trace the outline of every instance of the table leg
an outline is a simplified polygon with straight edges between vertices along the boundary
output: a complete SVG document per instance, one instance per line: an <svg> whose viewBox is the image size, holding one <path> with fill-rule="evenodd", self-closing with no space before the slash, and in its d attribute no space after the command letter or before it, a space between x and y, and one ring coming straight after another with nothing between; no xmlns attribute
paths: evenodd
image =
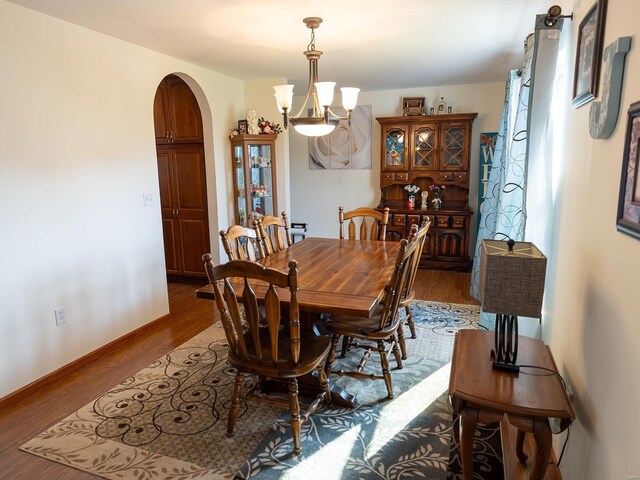
<svg viewBox="0 0 640 480"><path fill-rule="evenodd" d="M516 442L516 455L520 463L526 463L527 458L528 458L523 449L525 437L525 432L519 429L518 429L517 433Z"/></svg>
<svg viewBox="0 0 640 480"><path fill-rule="evenodd" d="M552 437L550 428L547 418L543 419L535 418L533 426L533 436L535 441L536 451L533 469L529 480L542 480L546 472L548 466L550 454L552 446Z"/></svg>
<svg viewBox="0 0 640 480"><path fill-rule="evenodd" d="M474 434L478 421L478 410L467 407L460 412L460 453L462 466L463 480L473 480L473 444Z"/></svg>

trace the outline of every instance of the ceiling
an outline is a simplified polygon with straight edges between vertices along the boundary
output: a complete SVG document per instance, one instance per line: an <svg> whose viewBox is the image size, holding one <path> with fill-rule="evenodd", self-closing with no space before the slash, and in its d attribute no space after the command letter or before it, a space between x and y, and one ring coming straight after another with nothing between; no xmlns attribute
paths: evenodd
<svg viewBox="0 0 640 480"><path fill-rule="evenodd" d="M320 79L337 81L339 86L357 86L365 90L378 90L498 81L505 80L507 70L518 66L521 60L525 36L533 30L536 14L545 13L554 0L403 0L399 2L374 0L33 0L12 0L12 2L68 21L214 70L242 80L270 77L284 77L295 83L297 95L305 91L308 74L307 61L302 54L310 40L310 31L302 22L303 17L318 16L325 20L316 32L316 49L324 51L319 65Z"/></svg>

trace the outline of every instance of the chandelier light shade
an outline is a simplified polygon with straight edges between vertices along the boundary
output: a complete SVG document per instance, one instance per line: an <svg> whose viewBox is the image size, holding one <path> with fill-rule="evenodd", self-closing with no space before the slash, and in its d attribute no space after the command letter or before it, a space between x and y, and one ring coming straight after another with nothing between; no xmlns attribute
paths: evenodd
<svg viewBox="0 0 640 480"><path fill-rule="evenodd" d="M347 113L345 117L341 117L333 112L330 107L333 101L335 82L318 82L318 61L323 52L315 49L315 30L323 20L318 17L309 17L302 20L306 26L311 29L311 40L304 54L309 62L309 80L305 100L299 111L294 115L290 114L292 106L293 92L294 85L282 85L274 86L275 96L278 109L283 115L284 128L287 128L289 123L293 125L296 131L305 136L323 136L332 132L341 119L346 119L351 125L351 113L357 104L357 99L360 89L352 87L345 87L341 88L343 106ZM308 116L303 116L305 110Z"/></svg>

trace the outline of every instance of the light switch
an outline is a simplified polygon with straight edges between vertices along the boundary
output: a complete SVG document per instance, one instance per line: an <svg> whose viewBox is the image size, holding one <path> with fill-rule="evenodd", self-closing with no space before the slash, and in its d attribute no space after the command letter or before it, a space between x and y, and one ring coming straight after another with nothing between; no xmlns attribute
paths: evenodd
<svg viewBox="0 0 640 480"><path fill-rule="evenodd" d="M153 193L143 193L143 202L145 207L153 206L154 204L154 198Z"/></svg>

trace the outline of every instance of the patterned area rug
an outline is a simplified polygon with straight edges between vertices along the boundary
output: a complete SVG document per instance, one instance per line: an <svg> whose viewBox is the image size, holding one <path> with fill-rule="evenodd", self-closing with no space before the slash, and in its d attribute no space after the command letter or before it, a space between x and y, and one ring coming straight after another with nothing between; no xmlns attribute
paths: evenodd
<svg viewBox="0 0 640 480"><path fill-rule="evenodd" d="M461 478L456 439L453 434L452 411L446 394L454 333L461 328L476 328L479 307L418 301L414 305L418 339L407 339L408 356L403 369L392 371L395 399L387 401L384 382L332 377L332 381L358 396L358 408L327 408L318 412L302 428L302 455L293 458L288 412L256 402L242 407L233 438L225 437L226 423L234 372L225 362L227 348L222 328L213 326L22 446L23 450L108 479L163 479L172 480L232 478L339 478L344 479ZM476 479L502 478L499 431L494 427L478 429L474 446ZM366 369L379 369L378 355L374 352ZM339 361L347 364L359 361L358 355L351 354Z"/></svg>

